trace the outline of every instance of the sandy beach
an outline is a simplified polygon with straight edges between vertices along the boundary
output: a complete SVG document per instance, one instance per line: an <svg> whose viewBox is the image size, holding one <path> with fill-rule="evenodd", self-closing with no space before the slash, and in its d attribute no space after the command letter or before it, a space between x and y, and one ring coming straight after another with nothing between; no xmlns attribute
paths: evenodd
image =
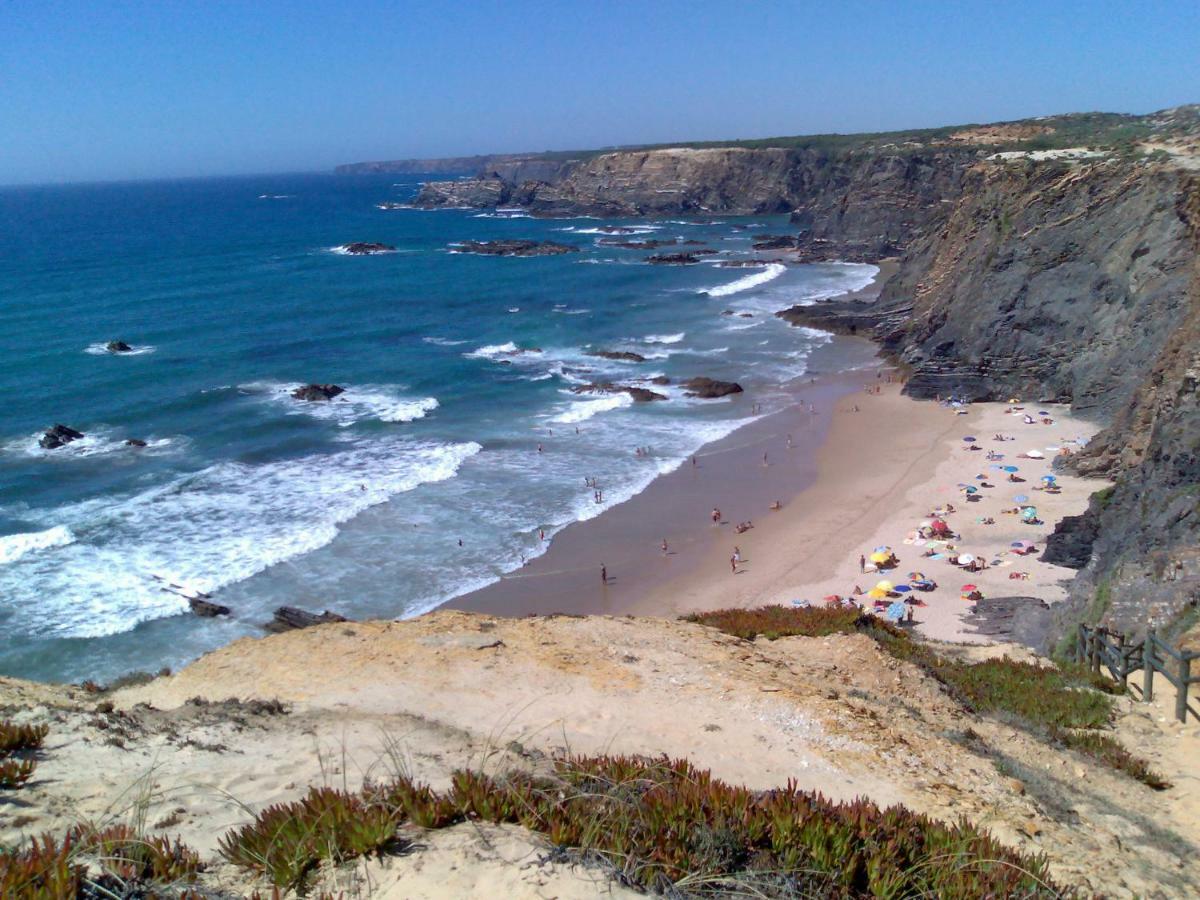
<svg viewBox="0 0 1200 900"><path fill-rule="evenodd" d="M760 420L701 450L695 462L656 480L645 492L595 519L571 526L555 537L547 553L497 583L449 603L449 607L509 615L560 613L626 613L673 616L704 609L794 602L820 604L830 595L857 596L885 578L901 585L916 570L938 583L914 608L913 626L924 636L945 640L983 641L964 620L974 605L963 599L962 586L973 583L985 597L1028 596L1053 604L1065 596L1063 583L1074 571L1038 561L1046 537L1061 517L1081 512L1101 483L1056 473L1057 492L1042 489L1057 454L1077 450L1098 428L1059 406L988 403L962 409L905 398L898 373L881 365L796 385L796 406ZM950 505L943 517L956 536L947 546L927 544L915 530ZM860 559L883 545L893 549L899 565L884 574L860 569ZM956 553L972 554L988 567L971 573L948 562ZM1029 523L1010 511L1027 504L1036 506L1038 524ZM1029 541L1034 551L1017 553L1017 541ZM977 500L968 502L965 485L976 487ZM711 523L712 509L721 511L721 525ZM736 551L741 559L734 572L730 560ZM1044 458L1024 458L1030 450ZM743 521L754 526L739 533Z"/></svg>

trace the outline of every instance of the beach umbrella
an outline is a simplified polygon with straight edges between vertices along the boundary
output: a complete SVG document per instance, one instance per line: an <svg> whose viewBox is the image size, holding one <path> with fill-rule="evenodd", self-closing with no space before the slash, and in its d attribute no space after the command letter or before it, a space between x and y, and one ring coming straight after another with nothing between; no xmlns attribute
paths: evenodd
<svg viewBox="0 0 1200 900"><path fill-rule="evenodd" d="M969 593L978 590L977 586L974 584L964 584L961 589L963 593Z"/></svg>
<svg viewBox="0 0 1200 900"><path fill-rule="evenodd" d="M893 589L894 592L903 594L904 593L912 592L912 588L908 585L896 585Z"/></svg>
<svg viewBox="0 0 1200 900"><path fill-rule="evenodd" d="M989 464L989 468L995 470L1003 470L1003 466L997 463Z"/></svg>
<svg viewBox="0 0 1200 900"><path fill-rule="evenodd" d="M875 585L875 589L881 590L885 592L889 592L893 590L893 583L887 580L881 580Z"/></svg>
<svg viewBox="0 0 1200 900"><path fill-rule="evenodd" d="M961 554L958 558L960 564L966 565L971 563L971 562L975 561L975 557L971 554Z"/></svg>
<svg viewBox="0 0 1200 900"><path fill-rule="evenodd" d="M1027 451L1026 456L1035 459L1043 459L1044 455L1041 451L1035 450Z"/></svg>
<svg viewBox="0 0 1200 900"><path fill-rule="evenodd" d="M1026 507L1022 509L1021 514L1022 519L1028 522L1036 518L1037 514L1036 508L1032 507Z"/></svg>
<svg viewBox="0 0 1200 900"><path fill-rule="evenodd" d="M877 564L887 563L890 558L889 554L881 552L873 552L870 557L870 561Z"/></svg>
<svg viewBox="0 0 1200 900"><path fill-rule="evenodd" d="M867 592L866 596L872 599L883 599L887 597L887 592L879 590L878 588L874 588Z"/></svg>
<svg viewBox="0 0 1200 900"><path fill-rule="evenodd" d="M892 549L891 547L887 545L875 547L873 552L880 553L890 553Z"/></svg>
<svg viewBox="0 0 1200 900"><path fill-rule="evenodd" d="M1027 495L1022 494L1018 494L1013 498L1015 502L1020 503L1024 503L1029 499Z"/></svg>
<svg viewBox="0 0 1200 900"><path fill-rule="evenodd" d="M914 571L907 574L910 580L910 581L925 580L925 576L923 572L918 571Z"/></svg>
<svg viewBox="0 0 1200 900"><path fill-rule="evenodd" d="M961 439L966 442L975 442L977 437L972 436L965 436Z"/></svg>
<svg viewBox="0 0 1200 900"><path fill-rule="evenodd" d="M1043 416L1050 416L1049 412L1043 410L1038 412L1038 415Z"/></svg>
<svg viewBox="0 0 1200 900"><path fill-rule="evenodd" d="M1056 476L1050 474L1042 476L1041 480L1048 483L1052 483L1056 481Z"/></svg>
<svg viewBox="0 0 1200 900"><path fill-rule="evenodd" d="M897 601L888 606L884 616L898 623L903 618L906 612L906 607L903 601Z"/></svg>
<svg viewBox="0 0 1200 900"><path fill-rule="evenodd" d="M1002 467L1002 471L1010 473L1014 473L1019 471L1019 467L1015 466L1007 465Z"/></svg>
<svg viewBox="0 0 1200 900"><path fill-rule="evenodd" d="M1020 540L1012 543L1011 547L1025 551L1032 550L1035 546L1033 542L1026 540Z"/></svg>

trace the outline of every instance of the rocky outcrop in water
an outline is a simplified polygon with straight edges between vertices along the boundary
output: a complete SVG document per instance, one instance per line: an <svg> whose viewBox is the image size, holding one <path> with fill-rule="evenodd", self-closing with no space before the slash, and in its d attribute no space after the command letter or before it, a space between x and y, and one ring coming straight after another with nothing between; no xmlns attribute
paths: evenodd
<svg viewBox="0 0 1200 900"><path fill-rule="evenodd" d="M627 351L595 350L597 351L589 351L586 355L610 360L640 363L645 361L646 357L635 352Z"/></svg>
<svg viewBox="0 0 1200 900"><path fill-rule="evenodd" d="M694 377L681 383L685 390L687 396L709 399L719 398L742 392L743 388L738 383L715 380L707 377Z"/></svg>
<svg viewBox="0 0 1200 900"><path fill-rule="evenodd" d="M313 383L301 386L293 390L290 395L294 399L311 402L317 402L328 401L345 392L344 388L335 384L317 384Z"/></svg>
<svg viewBox="0 0 1200 900"><path fill-rule="evenodd" d="M467 241L451 244L451 251L458 253L512 257L527 257L560 255L579 251L580 247L551 241L517 240Z"/></svg>
<svg viewBox="0 0 1200 900"><path fill-rule="evenodd" d="M655 265L689 265L701 262L700 258L693 252L686 253L666 254L657 254L647 257L645 261L650 264Z"/></svg>
<svg viewBox="0 0 1200 900"><path fill-rule="evenodd" d="M642 387L618 384L610 382L597 382L584 385L580 385L572 388L572 392L577 394L592 393L627 393L637 402L649 402L669 399L665 395Z"/></svg>
<svg viewBox="0 0 1200 900"><path fill-rule="evenodd" d="M375 242L353 242L340 246L338 249L343 253L349 255L375 255L395 252L396 248L391 245Z"/></svg>
<svg viewBox="0 0 1200 900"><path fill-rule="evenodd" d="M109 341L105 346L107 352L116 354L123 353L128 353L133 351L133 347L124 341L118 340Z"/></svg>
<svg viewBox="0 0 1200 900"><path fill-rule="evenodd" d="M655 239L640 241L628 241L608 239L602 239L597 242L604 246L608 246L626 249L641 250L647 250L656 249L667 246L674 246L679 242L675 239Z"/></svg>
<svg viewBox="0 0 1200 900"><path fill-rule="evenodd" d="M74 441L84 438L86 434L61 424L55 424L43 434L39 440L39 446L44 449L52 450L60 448Z"/></svg>
<svg viewBox="0 0 1200 900"><path fill-rule="evenodd" d="M129 438L124 441L125 446L139 449L147 447L147 443L145 440L137 438Z"/></svg>

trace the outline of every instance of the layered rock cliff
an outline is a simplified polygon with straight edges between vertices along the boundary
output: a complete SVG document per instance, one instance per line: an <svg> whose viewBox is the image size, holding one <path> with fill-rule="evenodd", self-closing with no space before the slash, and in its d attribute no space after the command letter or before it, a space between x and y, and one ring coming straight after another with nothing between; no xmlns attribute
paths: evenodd
<svg viewBox="0 0 1200 900"><path fill-rule="evenodd" d="M790 213L803 258L875 259L898 255L899 267L875 304L817 304L785 313L794 322L872 335L912 372L906 390L916 397L957 394L975 399L1061 400L1109 426L1072 464L1078 471L1113 481L1084 517L1064 524L1050 551L1082 567L1062 620L1101 619L1132 631L1178 621L1200 597L1200 417L1195 394L1200 371L1200 107L1183 107L1143 117L1071 116L924 134L917 140L884 135L844 141L788 139L792 146L678 148L610 153L587 157L543 181L491 172L480 178L427 184L417 198L420 205L521 205L540 215L702 215Z"/></svg>

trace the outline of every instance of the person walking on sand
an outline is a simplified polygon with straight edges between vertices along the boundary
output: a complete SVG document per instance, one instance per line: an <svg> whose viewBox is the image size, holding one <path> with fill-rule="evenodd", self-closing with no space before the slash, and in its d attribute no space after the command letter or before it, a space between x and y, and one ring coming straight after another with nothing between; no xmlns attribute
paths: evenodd
<svg viewBox="0 0 1200 900"><path fill-rule="evenodd" d="M735 575L737 573L737 569L738 559L736 553L730 557L731 572Z"/></svg>
<svg viewBox="0 0 1200 900"><path fill-rule="evenodd" d="M769 465L768 460L768 453L764 451L762 464L765 468Z"/></svg>
<svg viewBox="0 0 1200 900"><path fill-rule="evenodd" d="M791 433L787 433L787 448L791 450L794 446L793 438Z"/></svg>
<svg viewBox="0 0 1200 900"><path fill-rule="evenodd" d="M668 543L666 538L664 537L661 543L661 551L664 556L668 556Z"/></svg>
<svg viewBox="0 0 1200 900"><path fill-rule="evenodd" d="M866 562L865 555L860 554L859 564L860 566L860 573L865 573L865 566Z"/></svg>
<svg viewBox="0 0 1200 900"><path fill-rule="evenodd" d="M601 568L601 575L602 585L607 586L608 582L608 577L607 572L606 565L602 563Z"/></svg>
<svg viewBox="0 0 1200 900"><path fill-rule="evenodd" d="M735 546L733 550L733 558L739 565L742 561L742 556L740 551L740 547Z"/></svg>
<svg viewBox="0 0 1200 900"><path fill-rule="evenodd" d="M719 508L714 507L711 514L712 523L715 525L719 525L721 520L721 513Z"/></svg>

